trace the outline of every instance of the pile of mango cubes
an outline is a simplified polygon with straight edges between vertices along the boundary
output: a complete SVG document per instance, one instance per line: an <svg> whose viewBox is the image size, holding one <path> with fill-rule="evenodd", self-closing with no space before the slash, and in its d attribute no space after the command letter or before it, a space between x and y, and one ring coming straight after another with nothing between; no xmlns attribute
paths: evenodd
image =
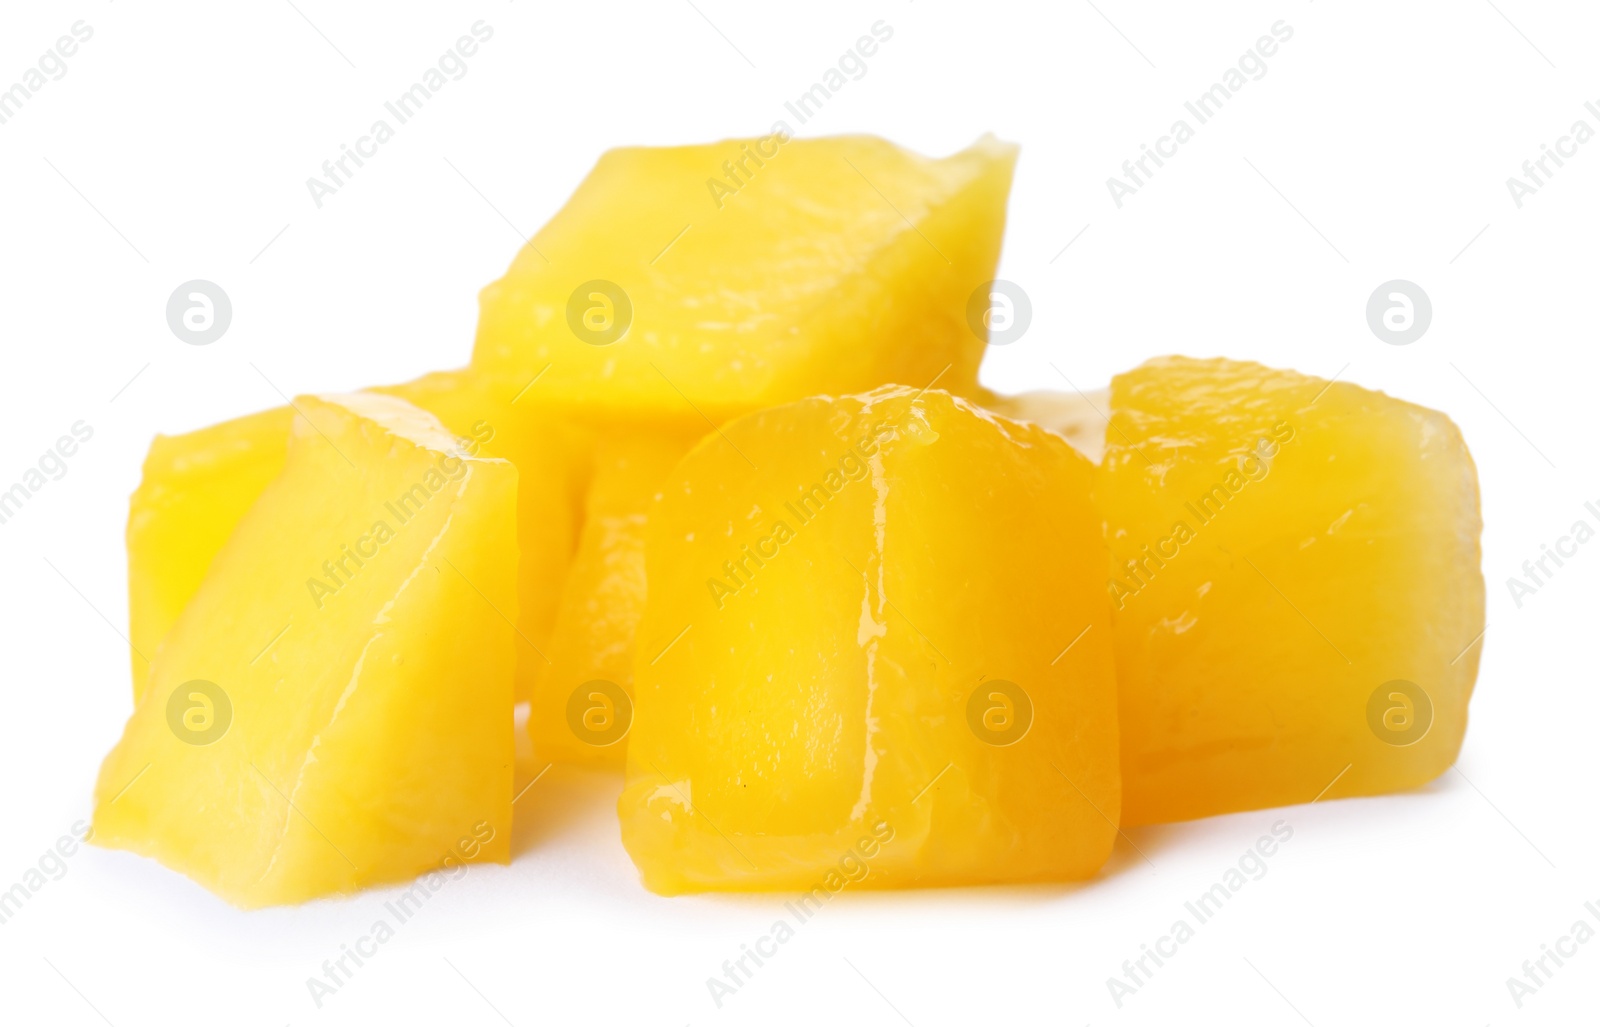
<svg viewBox="0 0 1600 1027"><path fill-rule="evenodd" d="M152 444L127 522L134 710L98 776L93 841L153 857L242 908L288 903L414 878L457 862L510 861L519 705L537 762L623 768L620 838L652 891L806 889L869 841L872 887L1086 879L1108 859L1120 827L1414 788L1444 772L1460 750L1484 622L1477 474L1459 432L1446 416L1359 387L1224 359L1161 358L1116 377L1108 391L993 395L976 382L1017 149L988 137L947 159L927 159L875 138L780 139L737 196L717 201L704 182L758 141L610 151L499 280L485 288L471 366L354 394L316 396Z"/></svg>

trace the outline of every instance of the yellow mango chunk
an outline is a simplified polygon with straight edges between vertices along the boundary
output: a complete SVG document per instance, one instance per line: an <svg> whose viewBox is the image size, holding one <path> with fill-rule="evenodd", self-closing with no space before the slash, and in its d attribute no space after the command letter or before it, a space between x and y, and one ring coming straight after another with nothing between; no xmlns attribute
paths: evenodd
<svg viewBox="0 0 1600 1027"><path fill-rule="evenodd" d="M1099 515L1090 506L1091 466L1055 435L1001 418L943 392L889 386L859 397L820 397L748 415L705 437L673 472L649 518L646 549L649 588L635 667L635 715L619 807L623 841L650 889L667 894L706 890L800 889L813 907L848 881L875 887L1073 879L1092 875L1111 851L1119 807L1115 689Z"/></svg>
<svg viewBox="0 0 1600 1027"><path fill-rule="evenodd" d="M178 436L157 436L145 461L142 482L131 498L127 535L129 562L129 613L135 702L142 693L149 665L222 546L246 512L282 468L294 409L282 406ZM519 468L518 537L523 560L518 574L518 691L525 697L547 658L540 652L546 645L577 534L583 454L587 452L587 433L572 424L493 397L482 379L464 370L433 373L411 382L371 390L401 397L439 417L467 452L511 459Z"/></svg>
<svg viewBox="0 0 1600 1027"><path fill-rule="evenodd" d="M499 379L509 394L536 380L540 396L553 403L626 417L703 415L718 423L733 415L815 394L861 391L892 382L970 392L987 337L975 329L968 303L994 276L1017 148L988 137L948 159L930 160L866 135L800 141L780 133L766 138L670 148L627 147L607 152L565 205L518 255L505 276L483 290L473 366ZM737 194L713 186L729 166L740 168Z"/></svg>
<svg viewBox="0 0 1600 1027"><path fill-rule="evenodd" d="M646 599L645 537L648 508L672 467L707 430L703 422L698 427L674 423L625 425L601 434L595 443L582 529L551 636L548 665L536 680L528 724L535 755L539 760L598 766L622 766L632 708L635 635Z"/></svg>
<svg viewBox="0 0 1600 1027"><path fill-rule="evenodd" d="M356 395L299 399L283 467L224 544L153 662L147 688L98 778L92 837L99 844L149 855L243 908L290 903L415 876L472 859L508 862L511 817L517 472L507 461L466 456L435 417L392 396Z"/></svg>
<svg viewBox="0 0 1600 1027"><path fill-rule="evenodd" d="M1419 787L1453 764L1462 741L1484 625L1478 486L1473 462L1456 427L1445 415L1354 386L1246 363L1173 357L1154 361L1113 380L1106 453L1095 491L1107 525L1121 713L1124 822L1142 824Z"/></svg>

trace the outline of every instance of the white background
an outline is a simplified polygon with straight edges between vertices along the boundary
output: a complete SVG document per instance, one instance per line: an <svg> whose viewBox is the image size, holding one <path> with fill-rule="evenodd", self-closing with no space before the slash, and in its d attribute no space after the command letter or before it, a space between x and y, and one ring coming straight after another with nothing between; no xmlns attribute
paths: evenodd
<svg viewBox="0 0 1600 1027"><path fill-rule="evenodd" d="M0 1021L22 1024L422 1023L847 1024L1566 1024L1591 1021L1600 993L1600 941L1588 943L1519 1011L1504 982L1600 901L1595 620L1600 544L1589 544L1519 610L1505 581L1600 501L1594 413L1597 140L1517 208L1504 182L1600 101L1600 11L1543 0L1202 4L935 2L558 4L114 3L8 4L0 18L0 86L13 81L80 18L95 35L0 133L0 484L9 485L80 418L95 436L1 533L0 889L11 886L88 809L97 768L129 712L123 520L149 438L281 403L282 392L344 390L467 362L480 287L495 278L606 147L760 134L879 18L895 35L800 134L870 131L932 155L953 152L987 130L1023 145L1001 272L1031 294L1034 325L984 367L997 389L1066 387L1050 362L1086 389L1154 354L1229 355L1349 380L1446 411L1461 425L1482 474L1489 630L1460 767L1422 791L1132 831L1099 877L1086 885L880 894L846 891L718 1010L704 983L778 917L787 896L658 898L642 889L617 837L615 778L552 770L519 805L515 862L454 881L319 1011L304 982L371 926L387 893L244 914L149 860L89 847L0 929ZM1279 817L1296 832L1268 869L1119 1010L1105 985ZM452 82L319 210L304 185L479 18L495 28L462 81ZM1104 184L1280 18L1295 32L1255 80L1119 210ZM234 324L216 345L185 346L165 324L167 295L194 277L221 283L234 302ZM1433 300L1433 325L1413 346L1385 345L1364 321L1368 294L1394 277L1418 282Z"/></svg>

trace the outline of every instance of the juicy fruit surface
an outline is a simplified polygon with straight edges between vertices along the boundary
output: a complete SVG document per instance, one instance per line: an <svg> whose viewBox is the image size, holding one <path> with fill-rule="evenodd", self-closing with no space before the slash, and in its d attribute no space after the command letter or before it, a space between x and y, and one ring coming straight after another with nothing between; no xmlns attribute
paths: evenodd
<svg viewBox="0 0 1600 1027"><path fill-rule="evenodd" d="M997 417L943 393L888 387L862 397L816 398L744 417L707 436L671 474L647 526L648 601L639 633L635 715L620 810L623 840L649 887L657 892L816 887L851 853L868 864L865 887L1080 878L1092 874L1110 852L1119 804L1115 698L1107 600L1096 578L1105 558L1098 517L1089 506L1091 466L1054 435ZM1005 746L977 727L1026 732ZM1032 708L1029 717L1004 683L1020 686Z"/></svg>
<svg viewBox="0 0 1600 1027"><path fill-rule="evenodd" d="M619 701L604 684L614 684L625 696L632 697L636 631L646 600L645 538L647 515L653 499L675 464L708 429L703 421L698 426L675 423L624 425L602 434L595 442L582 529L548 647L550 664L540 674L533 692L529 725L535 756L542 761L621 767L632 705Z"/></svg>
<svg viewBox="0 0 1600 1027"><path fill-rule="evenodd" d="M142 693L149 666L219 550L247 511L283 467L292 421L304 422L291 407L279 407L178 436L157 436L145 463L143 478L131 501L128 528L130 617L135 702ZM589 443L585 430L495 397L482 379L466 371L435 372L410 382L371 390L399 397L437 416L468 454L507 458L519 467L518 542L522 556L518 580L518 694L526 697L539 671L577 535L582 484Z"/></svg>
<svg viewBox="0 0 1600 1027"><path fill-rule="evenodd" d="M96 789L95 842L152 856L242 907L285 903L411 877L442 865L445 858L508 860L513 744L513 627L490 606L515 619L517 470L505 461L459 456L457 442L433 416L391 396L361 395L300 399L283 466L222 548L152 664L149 682L118 744L104 762Z"/></svg>
<svg viewBox="0 0 1600 1027"><path fill-rule="evenodd" d="M890 381L965 392L973 388L985 341L971 329L966 306L974 291L994 277L1016 149L988 137L953 157L932 161L870 136L786 141L774 136L698 146L618 149L604 155L562 210L529 242L502 279L483 290L474 364L513 391L538 376L540 393L555 402L635 416L704 414L714 420L815 394L862 391ZM736 195L714 195L707 182L741 159L748 174ZM627 333L612 342L607 332L625 324ZM758 167L746 154L771 152ZM609 283L622 291L612 296L594 282Z"/></svg>
<svg viewBox="0 0 1600 1027"><path fill-rule="evenodd" d="M293 411L285 407L252 414L180 436L156 436L145 461L141 483L131 498L126 534L129 565L129 629L135 702L143 691L150 665L166 635L200 585L214 557L264 489L282 469Z"/></svg>
<svg viewBox="0 0 1600 1027"><path fill-rule="evenodd" d="M1459 432L1446 416L1354 386L1238 362L1166 357L1114 379L1106 453L1095 492L1107 524L1121 709L1125 823L1162 822L1340 796L1387 792L1419 786L1449 768L1462 741L1484 623L1477 474Z"/></svg>

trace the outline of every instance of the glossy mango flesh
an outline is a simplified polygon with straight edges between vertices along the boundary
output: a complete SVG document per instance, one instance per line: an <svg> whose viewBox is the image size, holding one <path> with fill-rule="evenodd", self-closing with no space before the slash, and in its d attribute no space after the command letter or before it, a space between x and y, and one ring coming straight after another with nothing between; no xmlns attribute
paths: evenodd
<svg viewBox="0 0 1600 1027"><path fill-rule="evenodd" d="M1461 745L1484 625L1478 487L1474 465L1456 427L1445 415L1357 387L1236 361L1165 358L1113 379L1106 452L1095 493L1107 525L1122 727L1123 820L1140 824L1417 787L1449 768Z"/></svg>
<svg viewBox="0 0 1600 1027"><path fill-rule="evenodd" d="M227 538L283 465L292 420L307 426L291 407L279 407L178 436L157 436L145 461L142 482L131 498L127 537L134 692L136 702L143 690L149 665ZM468 453L511 459L519 468L518 692L525 697L548 659L544 653L577 534L583 480L589 446L587 430L540 413L529 403L514 404L495 397L481 378L465 371L435 372L411 382L371 390L401 397L437 416Z"/></svg>
<svg viewBox="0 0 1600 1027"><path fill-rule="evenodd" d="M295 902L439 869L448 857L508 861L510 839L517 544L517 471L506 461L467 456L435 417L391 396L359 395L299 399L283 467L224 544L152 664L149 683L95 787L94 841L154 857L243 908Z"/></svg>
<svg viewBox="0 0 1600 1027"><path fill-rule="evenodd" d="M593 446L581 535L563 591L549 646L550 663L536 679L528 724L537 760L600 766L622 766L631 715L636 632L646 599L645 539L648 508L675 464L708 429L705 424L664 423L648 425L634 422L600 433ZM607 685L615 685L629 701L620 700Z"/></svg>
<svg viewBox="0 0 1600 1027"><path fill-rule="evenodd" d="M974 328L968 302L994 275L1017 148L990 138L941 161L924 158L879 139L862 136L801 140L778 136L697 146L617 149L605 154L561 211L523 248L504 277L483 290L473 365L500 380L507 394L534 385L543 401L627 418L705 416L718 423L736 414L813 395L861 391L892 382L969 392L986 342ZM739 184L727 193L711 184L716 179Z"/></svg>
<svg viewBox="0 0 1600 1027"><path fill-rule="evenodd" d="M652 891L822 888L846 858L868 867L862 886L885 887L1082 878L1094 873L1111 849L1119 806L1115 689L1100 520L1090 505L1091 465L1056 436L991 414L942 392L889 386L860 397L820 397L746 416L705 437L673 472L648 520L646 554L649 588L635 668L636 711L620 808L623 841Z"/></svg>

